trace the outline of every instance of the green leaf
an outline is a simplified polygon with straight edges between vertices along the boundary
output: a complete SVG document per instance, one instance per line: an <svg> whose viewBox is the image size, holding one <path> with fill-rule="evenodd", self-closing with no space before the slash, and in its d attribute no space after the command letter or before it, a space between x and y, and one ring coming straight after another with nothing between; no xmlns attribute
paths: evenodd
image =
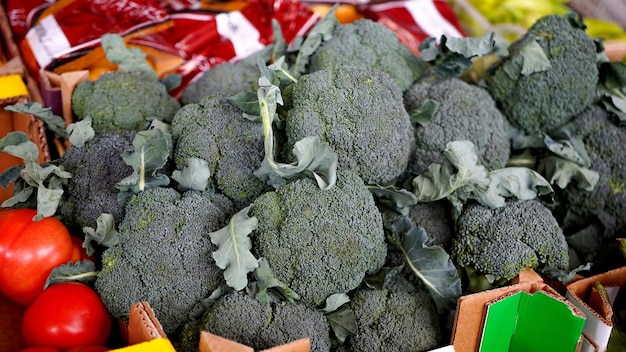
<svg viewBox="0 0 626 352"><path fill-rule="evenodd" d="M514 198L520 200L527 200L534 199L540 196L552 194L553 190L549 182L545 179L537 172L531 169L522 167L509 167L501 169L495 170L489 173L489 187L475 197L480 203L491 208L496 208L504 206L506 198Z"/></svg>
<svg viewBox="0 0 626 352"><path fill-rule="evenodd" d="M349 296L345 293L336 293L328 297L325 301L325 305L322 309L324 312L329 313L336 311L342 307L345 303L351 302Z"/></svg>
<svg viewBox="0 0 626 352"><path fill-rule="evenodd" d="M183 167L182 170L174 170L171 177L180 184L179 185L183 190L187 190L191 189L201 191L206 190L210 184L211 171L208 162L199 158L187 158Z"/></svg>
<svg viewBox="0 0 626 352"><path fill-rule="evenodd" d="M591 162L583 142L579 139L568 135L565 138L556 140L545 134L544 141L545 145L548 150L560 157L573 162L583 167L591 167Z"/></svg>
<svg viewBox="0 0 626 352"><path fill-rule="evenodd" d="M170 91L179 87L182 83L182 77L180 74L174 73L166 76L161 79L160 81L165 87L167 91Z"/></svg>
<svg viewBox="0 0 626 352"><path fill-rule="evenodd" d="M81 282L87 284L89 284L96 280L98 273L95 264L90 260L81 260L83 261L71 262L55 267L50 273L45 283L44 288L45 289L54 284L66 282Z"/></svg>
<svg viewBox="0 0 626 352"><path fill-rule="evenodd" d="M394 267L384 267L379 270L376 274L372 275L367 275L363 281L368 287L379 290L382 290L387 288L391 278L400 273L404 266L398 266Z"/></svg>
<svg viewBox="0 0 626 352"><path fill-rule="evenodd" d="M85 235L84 241L82 246L85 248L88 255L92 255L96 252L91 242L95 242L99 245L107 247L111 247L119 243L119 234L116 229L114 217L108 213L101 213L96 220L96 228L88 227L83 227L82 230Z"/></svg>
<svg viewBox="0 0 626 352"><path fill-rule="evenodd" d="M392 243L398 247L405 257L408 265L429 291L440 313L454 309L461 294L461 281L456 268L450 257L442 247L437 245L428 245L431 239L422 227L415 227L407 217L404 216L397 219L392 225Z"/></svg>
<svg viewBox="0 0 626 352"><path fill-rule="evenodd" d="M228 98L229 101L243 111L245 114L253 116L260 116L258 93L249 91L251 92L241 92L234 95Z"/></svg>
<svg viewBox="0 0 626 352"><path fill-rule="evenodd" d="M348 307L346 306L334 312L325 315L336 338L342 343L350 336L355 336L358 332L358 326L354 312Z"/></svg>
<svg viewBox="0 0 626 352"><path fill-rule="evenodd" d="M152 67L146 61L147 54L137 47L127 47L123 37L118 34L105 34L101 36L101 44L107 58L112 63L116 63L123 72L141 72L146 73L156 78L156 73Z"/></svg>
<svg viewBox="0 0 626 352"><path fill-rule="evenodd" d="M583 271L589 271L591 268L591 263L587 263L571 270L558 269L554 268L547 267L540 270L541 274L542 274L551 279L557 280L561 282L566 283L574 279L575 275Z"/></svg>
<svg viewBox="0 0 626 352"><path fill-rule="evenodd" d="M339 23L335 15L338 4L334 4L331 8L311 29L307 34L301 45L300 45L293 69L294 75L297 77L306 72L310 57L322 43L332 38L335 27L340 24Z"/></svg>
<svg viewBox="0 0 626 352"><path fill-rule="evenodd" d="M280 26L280 22L276 19L272 17L273 40L273 44L272 57L276 58L281 57L287 54L288 46L283 34L282 30Z"/></svg>
<svg viewBox="0 0 626 352"><path fill-rule="evenodd" d="M592 191L599 181L600 176L598 172L582 166L569 160L555 156L548 156L540 160L538 166L538 171L545 175L551 184L555 184L562 189L565 189L570 183L575 182L578 188L588 191Z"/></svg>
<svg viewBox="0 0 626 352"><path fill-rule="evenodd" d="M448 37L444 36L446 38L445 45L447 49L464 57L469 58L477 56L482 56L490 53L494 50L496 42L495 41L495 32L491 32L479 37Z"/></svg>
<svg viewBox="0 0 626 352"><path fill-rule="evenodd" d="M61 116L54 115L51 108L43 107L39 102L28 102L26 103L22 103L6 106L5 110L19 113L32 115L40 119L45 123L47 128L58 136L67 139L68 135L65 129L65 121Z"/></svg>
<svg viewBox="0 0 626 352"><path fill-rule="evenodd" d="M436 101L431 99L426 99L422 105L418 108L414 110L410 113L410 118L412 123L421 125L422 126L427 126L430 122L438 110L440 104Z"/></svg>
<svg viewBox="0 0 626 352"><path fill-rule="evenodd" d="M292 302L301 298L297 293L293 291L285 284L276 278L267 261L264 257L258 260L258 266L254 271L254 275L257 281L257 286L258 290L255 296L261 304L269 304L270 301L268 297L268 290L272 289L279 292L281 296L291 302Z"/></svg>
<svg viewBox="0 0 626 352"><path fill-rule="evenodd" d="M405 189L394 187L396 186L366 185L369 190L375 197L378 202L389 209L393 210L400 214L407 215L411 207L412 206L418 203L417 197L411 192Z"/></svg>
<svg viewBox="0 0 626 352"><path fill-rule="evenodd" d="M138 132L133 139L133 149L124 151L122 157L126 164L133 168L133 173L116 184L116 188L123 193L128 193L135 194L149 188L164 186L169 185L169 178L165 175L157 173L166 163L173 151L173 147L171 135L163 133L161 129L155 128Z"/></svg>
<svg viewBox="0 0 626 352"><path fill-rule="evenodd" d="M86 118L70 124L67 126L66 130L68 134L68 138L71 144L77 147L84 147L85 143L91 140L95 137L95 132L92 126L92 121L90 117L86 117Z"/></svg>
<svg viewBox="0 0 626 352"><path fill-rule="evenodd" d="M551 68L551 64L542 48L537 41L535 37L529 37L522 40L524 40L520 46L518 52L510 55L513 59L506 61L503 66L504 72L513 80L519 79L520 75L528 76L534 73L543 72L548 70Z"/></svg>
<svg viewBox="0 0 626 352"><path fill-rule="evenodd" d="M224 270L224 276L228 285L236 290L242 290L248 284L247 274L257 268L259 264L257 260L250 251L252 246L251 241L248 235L258 227L258 219L255 217L249 217L248 212L251 206L248 206L237 213L231 218L227 226L217 231L211 232L209 235L212 242L219 248L211 254L217 266Z"/></svg>
<svg viewBox="0 0 626 352"><path fill-rule="evenodd" d="M0 150L16 157L23 159L26 164L36 163L39 155L39 150L36 144L30 140L28 136L23 131L12 131L0 140Z"/></svg>

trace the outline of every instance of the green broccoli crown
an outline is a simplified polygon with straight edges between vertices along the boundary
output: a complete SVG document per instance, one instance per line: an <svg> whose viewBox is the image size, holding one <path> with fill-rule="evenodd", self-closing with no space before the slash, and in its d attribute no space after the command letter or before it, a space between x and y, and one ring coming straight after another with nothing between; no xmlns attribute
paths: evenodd
<svg viewBox="0 0 626 352"><path fill-rule="evenodd" d="M388 288L380 289L362 288L356 291L349 304L356 317L358 331L356 335L348 338L342 350L358 352L365 351L428 351L440 345L442 337L439 320L433 300L429 293L417 287L401 275L396 275Z"/></svg>
<svg viewBox="0 0 626 352"><path fill-rule="evenodd" d="M509 55L502 64L497 67L492 77L488 77L488 89L501 108L503 112L514 126L529 134L548 132L562 125L592 103L596 95L596 85L598 81L598 70L596 60L596 47L593 40L579 27L572 24L572 19L565 16L551 15L540 18L525 35L509 47ZM531 41L536 41L542 49L550 63L550 68L544 71L532 73L528 75L521 74L514 79L507 67L508 62L524 60L524 49Z"/></svg>
<svg viewBox="0 0 626 352"><path fill-rule="evenodd" d="M268 190L268 186L261 180L255 176L254 172L260 167L264 157L264 138L261 124L244 118L241 111L222 97L207 97L199 103L194 103L183 106L174 116L172 122L172 136L175 143L174 158L177 168L182 168L186 159L191 157L200 158L208 162L211 172L211 178L213 185L218 191L231 199L238 208L243 208L253 201L261 193Z"/></svg>
<svg viewBox="0 0 626 352"><path fill-rule="evenodd" d="M130 130L140 130L146 127L150 119L154 118L169 122L176 111L180 108L180 104L176 99L169 95L165 86L157 79L146 74L114 71L101 75L95 82L87 81L80 83L75 89L72 95L72 105L75 113L80 120L90 116L92 120L92 127L96 132Z"/></svg>
<svg viewBox="0 0 626 352"><path fill-rule="evenodd" d="M338 156L340 168L354 169L367 183L384 183L394 179L406 169L414 141L413 128L402 101L402 94L397 84L385 73L379 70L356 65L343 65L324 69L302 76L293 88L292 97L293 107L288 113L286 124L287 144L291 145L308 136L318 136L322 140L328 142Z"/></svg>
<svg viewBox="0 0 626 352"><path fill-rule="evenodd" d="M403 91L421 75L423 65L418 57L411 52L405 45L400 42L394 32L382 24L368 19L362 19L351 23L336 26L330 39L324 42L320 46L310 58L308 72L313 72L337 65L350 64L360 64L372 68L380 69L390 75Z"/></svg>
<svg viewBox="0 0 626 352"><path fill-rule="evenodd" d="M411 86L404 94L404 100L407 111L413 111L420 108L428 99L433 100L439 103L437 110L427 125L419 125L415 127L415 138L417 146L408 167L411 171L420 174L426 170L431 163L441 163L446 159L443 153L448 142L459 140L469 140L474 144L484 166L491 170L503 168L506 164L510 155L510 147L508 135L510 124L497 107L495 101L484 88L470 84L456 78L451 78L445 80L428 83L417 83Z"/></svg>
<svg viewBox="0 0 626 352"><path fill-rule="evenodd" d="M249 214L258 218L259 226L252 234L254 250L258 257L266 258L276 277L301 296L302 301L312 306L318 306L331 294L350 291L358 286L366 274L378 270L384 263L387 250L381 216L374 202L372 194L368 191L360 177L350 170L339 170L336 185L328 190L321 190L312 179L298 179L272 192L265 193L255 200Z"/></svg>
<svg viewBox="0 0 626 352"><path fill-rule="evenodd" d="M509 201L502 207L493 209L476 203L470 204L464 209L459 218L456 236L452 239L451 252L452 257L460 266L468 266L481 273L492 277L494 281L502 279L510 279L518 275L520 271L528 268L535 269L550 268L562 270L568 269L569 263L568 246L561 228L549 209L538 200L525 200L523 201Z"/></svg>
<svg viewBox="0 0 626 352"><path fill-rule="evenodd" d="M157 313L166 334L174 334L188 319L188 314L197 302L206 297L223 282L223 272L211 259L211 253L217 249L206 234L224 226L235 211L231 202L224 196L211 192L188 191L181 195L172 188L152 188L133 196L127 203L125 216L119 227L119 244L104 250L102 257L102 271L95 283L95 287L109 311L114 315L125 314L132 303L147 300Z"/></svg>
<svg viewBox="0 0 626 352"><path fill-rule="evenodd" d="M214 66L204 73L196 80L190 83L184 90L181 97L182 104L198 103L207 96L224 96L229 97L241 92L256 91L259 74L259 69L256 65L252 65L245 61L240 61L236 63L226 62Z"/></svg>
<svg viewBox="0 0 626 352"><path fill-rule="evenodd" d="M321 352L330 351L330 327L323 312L307 306L303 303L298 301L291 303L286 302L263 305L254 297L240 291L231 293L221 297L208 308L203 317L201 329L212 333L247 345L257 350L262 350L307 337L311 340L311 351Z"/></svg>
<svg viewBox="0 0 626 352"><path fill-rule="evenodd" d="M563 190L568 210L581 216L581 219L589 220L595 217L601 219L605 228L605 236L609 237L626 231L626 189L626 150L620 146L626 145L626 131L612 121L608 111L598 106L594 105L575 118L567 127L573 135L581 138L589 155L591 162L591 169L597 172L600 176L596 186L592 191L588 191L574 187L568 187ZM579 231L581 227L576 227L573 232Z"/></svg>
<svg viewBox="0 0 626 352"><path fill-rule="evenodd" d="M82 227L95 227L97 218L103 213L110 213L118 224L122 219L124 210L117 201L118 191L114 185L124 178L132 174L133 169L124 162L121 156L122 152L132 147L132 141L135 135L136 131L125 131L121 132L107 132L96 134L94 138L82 147L70 146L59 160L64 169L72 174L64 191L58 210L67 225Z"/></svg>

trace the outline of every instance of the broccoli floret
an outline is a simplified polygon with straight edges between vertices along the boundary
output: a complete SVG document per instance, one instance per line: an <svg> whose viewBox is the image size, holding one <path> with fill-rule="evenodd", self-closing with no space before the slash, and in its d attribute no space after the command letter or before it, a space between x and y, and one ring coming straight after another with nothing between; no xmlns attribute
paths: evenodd
<svg viewBox="0 0 626 352"><path fill-rule="evenodd" d="M72 104L73 110L79 120L89 117L92 119L92 127L96 132L130 130L141 130L148 124L150 119L157 119L169 122L174 114L180 107L180 103L173 97L169 95L165 86L156 78L148 74L114 71L103 74L95 81L85 81L79 84L72 93Z"/></svg>
<svg viewBox="0 0 626 352"><path fill-rule="evenodd" d="M384 71L391 76L402 90L408 88L422 73L423 62L404 45L399 40L394 32L382 24L369 19L363 19L347 24L338 24L334 29L331 38L320 45L309 59L308 72L313 72L337 65L350 64L358 64Z"/></svg>
<svg viewBox="0 0 626 352"><path fill-rule="evenodd" d="M350 170L339 170L335 186L328 190L321 190L312 179L302 179L296 180L272 192L265 193L254 201L249 213L258 219L259 226L252 234L254 256L266 258L276 277L299 295L304 302L312 306L318 306L331 294L350 291L358 286L366 274L377 271L384 263L387 251L381 215L376 206L372 195L365 186L362 179Z"/></svg>
<svg viewBox="0 0 626 352"><path fill-rule="evenodd" d="M228 97L241 92L255 91L257 87L257 83L259 76L259 69L256 64L252 64L248 61L240 61L235 63L231 62L225 62L214 66L202 74L199 78L188 85L184 90L181 97L182 104L198 103L207 96L224 96Z"/></svg>
<svg viewBox="0 0 626 352"><path fill-rule="evenodd" d="M204 314L199 325L200 330L209 332L249 346L259 351L294 341L306 337L310 338L312 352L319 352L330 351L330 327L324 314L319 310L309 307L298 301L292 303L284 302L277 302L264 305L252 296L240 291L226 294L215 301ZM197 344L193 350L197 352Z"/></svg>
<svg viewBox="0 0 626 352"><path fill-rule="evenodd" d="M537 20L521 38L509 46L509 54L495 69L492 75L487 78L488 89L512 125L529 134L539 134L550 131L562 125L589 106L595 98L598 79L598 70L596 60L596 45L579 24L575 24L575 19L570 16L548 15ZM525 74L520 70L530 54L526 48L534 42L539 44L550 64L546 70Z"/></svg>
<svg viewBox="0 0 626 352"><path fill-rule="evenodd" d="M253 174L260 167L264 157L264 140L262 124L244 118L241 111L222 97L208 97L197 103L185 105L176 113L172 121L172 136L175 144L174 153L174 159L176 166L180 169L185 163L185 159L192 157L203 159L209 163L213 185L218 191L231 199L237 207L242 208L250 203L263 192L268 190L268 185Z"/></svg>
<svg viewBox="0 0 626 352"><path fill-rule="evenodd" d="M354 311L357 322L358 331L356 335L350 336L340 350L345 352L378 351L429 351L440 345L442 334L439 317L434 303L429 293L413 284L402 275L395 275L388 287L381 289L362 288L356 291L349 304L350 308Z"/></svg>
<svg viewBox="0 0 626 352"><path fill-rule="evenodd" d="M394 179L406 169L414 141L414 131L402 101L402 94L398 86L389 75L379 70L357 65L343 65L330 67L300 77L293 89L292 96L293 107L288 113L286 124L287 145L291 145L308 136L318 136L322 141L326 141L337 154L340 168L355 170L368 184L384 183Z"/></svg>
<svg viewBox="0 0 626 352"><path fill-rule="evenodd" d="M526 200L514 201L510 200L503 207L495 208L490 208L477 203L468 204L459 217L457 231L451 245L451 256L460 266L472 268L488 277L492 282L510 279L518 275L520 271L528 268L540 270L546 268L562 270L567 270L569 266L568 246L564 235L556 219L548 208L538 200Z"/></svg>
<svg viewBox="0 0 626 352"><path fill-rule="evenodd" d="M484 88L467 83L457 78L448 79L429 83L424 82L413 84L404 94L404 100L407 111L411 112L419 108L428 100L433 100L439 103L437 110L428 123L423 125L416 125L415 132L416 148L408 167L410 171L420 174L424 172L430 164L442 162L445 158L443 152L448 142L459 140L469 140L474 144L484 166L491 170L499 169L505 167L510 155L510 147L508 133L511 127L504 115L498 109L494 100Z"/></svg>
<svg viewBox="0 0 626 352"><path fill-rule="evenodd" d="M611 238L626 231L626 220L624 216L626 212L626 152L623 147L626 143L626 131L612 122L609 113L601 107L594 105L575 118L567 127L573 135L581 138L591 161L591 169L599 173L599 181L591 192L575 187L568 187L563 190L564 200L564 207L573 213L579 219L600 219L604 228L604 237ZM581 230L579 225L572 231ZM573 230L567 228L568 232Z"/></svg>
<svg viewBox="0 0 626 352"><path fill-rule="evenodd" d="M119 227L119 244L106 249L102 255L102 270L95 283L95 288L110 312L116 316L126 314L131 304L138 301L148 301L153 308L166 334L173 335L188 319L188 314L197 302L224 283L223 272L211 259L211 253L217 249L206 234L224 226L235 211L233 205L225 196L209 191L188 191L181 195L173 188L150 188L132 197L127 203L125 215Z"/></svg>
<svg viewBox="0 0 626 352"><path fill-rule="evenodd" d="M124 178L132 174L133 169L122 160L122 152L128 149L132 149L132 141L136 133L135 131L124 131L120 132L107 132L96 134L94 138L82 147L70 146L59 160L64 169L72 174L64 191L58 210L66 225L82 227L88 226L95 228L97 218L103 213L110 213L118 224L122 219L124 210L117 200L118 191L114 185Z"/></svg>

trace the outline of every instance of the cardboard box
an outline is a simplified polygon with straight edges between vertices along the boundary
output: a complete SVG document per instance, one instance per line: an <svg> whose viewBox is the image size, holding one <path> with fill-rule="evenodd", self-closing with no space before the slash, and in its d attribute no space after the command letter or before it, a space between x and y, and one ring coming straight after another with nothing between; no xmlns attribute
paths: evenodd
<svg viewBox="0 0 626 352"><path fill-rule="evenodd" d="M567 285L567 289L566 298L570 301L586 315L587 319L582 333L589 342L582 351L597 351L602 352L606 350L613 326L612 318L613 316L612 304L620 287L626 283L626 267L621 267L604 273L581 279ZM609 294L609 300L594 287L597 282L601 283L606 289Z"/></svg>
<svg viewBox="0 0 626 352"><path fill-rule="evenodd" d="M494 332L484 328L491 309L498 309L498 302L505 302L506 308L504 313L500 312L499 316L504 320L494 325L496 334L506 338L512 351L521 351L525 349L520 344L510 345L517 340L540 338L533 351L569 351L580 351L584 343L582 333L585 316L582 311L575 306L542 280L538 275L530 275L523 273L520 277L520 282L508 286L463 296L458 300L454 326L452 333L452 344L456 352L472 352L481 351L481 341L485 335ZM533 330L533 322L549 318L538 311L537 307L549 308L553 312L559 312L559 319L564 319L570 325L565 326L552 323L542 326L550 329L549 333L559 335L558 339L546 339L544 332ZM526 331L517 331L518 335L514 335L523 317ZM508 334L498 328L503 327L505 321L509 328ZM522 296L529 296L530 300L520 305ZM493 351L498 349L487 349L486 344L483 350L489 350ZM540 302L532 302L539 297Z"/></svg>

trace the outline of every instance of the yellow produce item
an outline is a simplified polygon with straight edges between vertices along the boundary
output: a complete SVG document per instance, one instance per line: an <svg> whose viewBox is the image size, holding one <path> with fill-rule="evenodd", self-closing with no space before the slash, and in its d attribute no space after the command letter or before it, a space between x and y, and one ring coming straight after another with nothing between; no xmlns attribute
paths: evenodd
<svg viewBox="0 0 626 352"><path fill-rule="evenodd" d="M0 100L15 97L28 96L29 94L28 90L20 75L14 75L0 76Z"/></svg>
<svg viewBox="0 0 626 352"><path fill-rule="evenodd" d="M176 352L174 348L169 340L165 338L158 338L145 342L118 349L110 350L117 352Z"/></svg>

